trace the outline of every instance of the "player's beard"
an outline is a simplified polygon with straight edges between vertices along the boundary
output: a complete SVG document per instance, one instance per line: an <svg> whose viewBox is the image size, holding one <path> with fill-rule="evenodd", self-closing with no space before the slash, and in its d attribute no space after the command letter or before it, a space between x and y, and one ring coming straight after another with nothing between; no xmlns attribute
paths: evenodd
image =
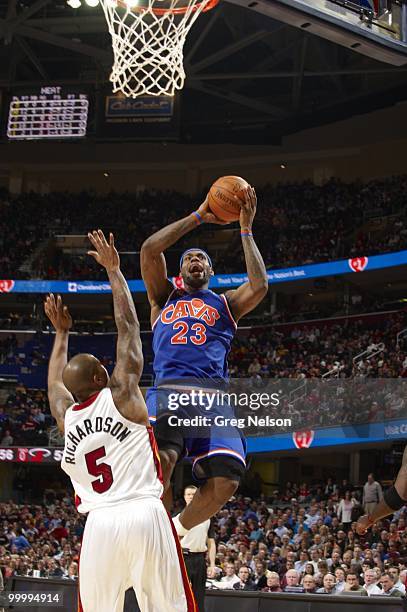
<svg viewBox="0 0 407 612"><path fill-rule="evenodd" d="M210 276L209 271L204 270L202 274L194 276L196 275L189 273L185 274L187 275L182 275L183 280L185 285L187 285L195 289L201 289L204 285L208 284Z"/></svg>

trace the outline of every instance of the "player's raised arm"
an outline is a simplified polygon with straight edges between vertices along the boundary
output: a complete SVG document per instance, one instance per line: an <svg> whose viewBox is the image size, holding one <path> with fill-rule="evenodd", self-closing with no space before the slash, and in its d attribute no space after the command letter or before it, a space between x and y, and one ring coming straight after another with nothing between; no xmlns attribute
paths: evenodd
<svg viewBox="0 0 407 612"><path fill-rule="evenodd" d="M164 305L173 288L172 284L168 281L166 263L164 255L164 251L175 244L179 239L202 223L226 224L210 212L207 200L206 198L198 210L183 218L161 229L148 238L143 244L141 250L141 269L142 277L146 286L149 301L151 308L151 318L153 323Z"/></svg>
<svg viewBox="0 0 407 612"><path fill-rule="evenodd" d="M118 407L123 415L130 420L138 422L146 416L146 409L138 386L143 368L143 357L139 323L133 300L127 282L120 269L120 258L114 244L114 238L112 232L107 242L102 230L87 234L95 250L87 252L101 265L106 269L111 287L113 297L115 321L118 333L116 363L109 385L111 389Z"/></svg>
<svg viewBox="0 0 407 612"><path fill-rule="evenodd" d="M67 306L63 305L61 297L58 295L56 300L52 293L46 299L44 305L44 309L47 316L50 320L56 331L54 343L49 363L48 372L48 397L52 416L54 417L61 432L64 432L64 427L65 413L69 406L75 403L74 398L63 383L62 374L68 358L68 347L69 331L72 326L72 320Z"/></svg>
<svg viewBox="0 0 407 612"><path fill-rule="evenodd" d="M264 262L252 234L252 227L257 205L257 199L255 191L253 187L249 186L245 191L245 200L241 207L240 219L241 233L248 277L248 282L240 286L237 290L232 290L225 293L233 314L236 321L254 309L263 299L267 293L268 289L268 278Z"/></svg>

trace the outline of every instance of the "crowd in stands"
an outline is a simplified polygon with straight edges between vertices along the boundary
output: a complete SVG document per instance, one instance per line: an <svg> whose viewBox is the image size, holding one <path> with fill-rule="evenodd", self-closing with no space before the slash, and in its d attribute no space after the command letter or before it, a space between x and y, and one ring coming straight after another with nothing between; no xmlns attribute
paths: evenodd
<svg viewBox="0 0 407 612"><path fill-rule="evenodd" d="M0 266L3 278L27 278L27 270L18 270L23 263L29 261L28 269L33 278L105 279L105 274L86 253L86 249L76 256L65 255L53 240L56 236L66 234L84 235L97 224L106 231L114 231L120 251L133 253L122 257L124 272L131 278L140 277L138 252L144 239L162 226L195 210L202 200L205 193L194 198L175 192L157 192L152 190L136 194L114 192L104 197L87 191L79 194L55 193L44 195L29 193L13 196L4 190L0 195ZM321 186L308 182L302 183L270 185L258 189L258 211L255 222L254 233L267 265L271 267L280 267L401 250L407 246L407 228L405 216L406 175L368 182L343 183L333 179ZM218 257L214 253L215 269L221 272L234 272L243 270L244 261L242 249L238 247L239 236L237 232L236 244ZM170 261L169 274L177 275L177 256ZM202 227L200 232L213 231L213 227ZM370 218L376 218L376 224L368 223Z"/></svg>
<svg viewBox="0 0 407 612"><path fill-rule="evenodd" d="M356 534L354 523L363 511L364 495L345 480L338 486L329 478L326 482L313 485L287 483L285 490L276 490L268 499L263 495L256 499L241 496L231 500L215 519L217 530L217 566L208 568L207 588L273 592L310 593L401 596L405 594L407 553L406 507L389 519L379 522L362 538Z"/></svg>
<svg viewBox="0 0 407 612"><path fill-rule="evenodd" d="M249 332L237 334L229 358L229 371L231 376L248 377L255 376L285 378L320 378L333 370L338 371L342 377L359 376L375 378L391 378L404 377L407 373L407 355L402 341L397 347L397 334L407 326L407 317L404 311L375 317L373 322L366 317L288 325L278 325L268 328L254 328ZM375 357L361 360L355 365L352 359L370 347L372 351L383 343L385 348Z"/></svg>
<svg viewBox="0 0 407 612"><path fill-rule="evenodd" d="M208 567L207 588L253 591L301 593L350 594L361 596L382 595L401 597L405 592L407 568L407 511L405 507L390 518L379 522L362 538L355 533L355 520L363 511L363 493L346 480L337 485L332 479L312 484L287 482L284 488L274 490L270 496L259 493L254 497L247 497L242 493L232 498L213 520L217 550L215 567ZM85 519L76 513L71 497L63 492L58 494L48 491L43 503L32 504L0 503L0 566L6 579L14 575L77 579L77 564ZM182 502L176 502L174 514L180 510Z"/></svg>
<svg viewBox="0 0 407 612"><path fill-rule="evenodd" d="M397 345L397 333L406 327L406 313L401 311L392 314L378 315L373 318L363 317L352 319L254 328L238 333L229 356L230 377L235 380L247 379L251 391L265 391L275 379L286 379L290 381L289 391L306 381L307 385L300 397L301 401L294 401L289 393L280 400L278 417L291 419L294 426L313 427L387 420L405 416L407 408L404 385L400 381L407 377L407 348L403 339ZM9 446L11 438L15 444L34 442L38 444L46 441L46 431L52 422L49 412L45 391L28 389L20 383L5 401L0 401L0 441ZM52 338L46 335L47 344L31 343L17 349L15 337L11 335L0 346L0 364L22 364L24 368L33 369L41 365L45 380L46 364ZM101 337L73 336L70 346L72 354L86 350L96 353L107 368L113 367L115 346L113 337ZM341 394L337 395L337 387L321 384L323 377L335 380L352 379L352 384L344 385ZM151 370L151 350L145 345L145 368ZM354 362L354 358L367 349L368 353ZM399 384L394 385L394 379L399 379ZM380 379L380 385L375 384L376 379Z"/></svg>
<svg viewBox="0 0 407 612"><path fill-rule="evenodd" d="M28 389L22 384L18 384L12 392L7 395L3 405L0 402L0 446L7 447L21 444L26 445L48 445L48 437L47 432L53 421L50 413L46 391L38 389Z"/></svg>
<svg viewBox="0 0 407 612"><path fill-rule="evenodd" d="M13 576L28 576L40 578L58 578L77 579L81 537L83 533L85 519L77 513L72 497L67 493L57 498L51 490L44 495L44 502L40 504L19 504L12 501L0 504L0 566L5 580Z"/></svg>

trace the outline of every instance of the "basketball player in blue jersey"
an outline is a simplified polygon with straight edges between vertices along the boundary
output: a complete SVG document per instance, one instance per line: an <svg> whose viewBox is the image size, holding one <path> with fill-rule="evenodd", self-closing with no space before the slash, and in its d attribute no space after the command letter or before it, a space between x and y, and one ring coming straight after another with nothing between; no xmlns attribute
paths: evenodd
<svg viewBox="0 0 407 612"><path fill-rule="evenodd" d="M167 397L171 389L182 389L182 382L194 379L200 388L218 388L218 382L227 380L227 358L239 319L254 309L266 295L268 288L268 278L263 260L252 235L252 224L256 211L257 199L254 189L249 186L245 191L240 216L241 236L249 280L237 289L218 295L208 289L210 278L214 273L209 255L200 248L188 249L181 257L180 272L184 285L184 290L176 290L168 279L164 252L185 235L202 223L226 224L211 213L206 199L198 210L158 231L145 241L141 250L141 269L150 302L153 337L155 387L148 392L147 401L150 415L155 415L159 401ZM163 471L165 492L164 502L169 510L172 502L170 479L177 462L184 456L192 457L194 475L204 483L196 493L193 500L174 521L179 535L184 536L188 530L212 517L233 495L245 470L245 443L238 431L225 433L221 428L211 429L210 436L194 434L194 429L170 425L168 409L157 415L155 431Z"/></svg>

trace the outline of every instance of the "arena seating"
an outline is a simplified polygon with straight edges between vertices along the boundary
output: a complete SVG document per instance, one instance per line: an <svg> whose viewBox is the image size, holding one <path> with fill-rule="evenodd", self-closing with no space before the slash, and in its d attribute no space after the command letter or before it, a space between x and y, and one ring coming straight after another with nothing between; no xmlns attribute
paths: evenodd
<svg viewBox="0 0 407 612"><path fill-rule="evenodd" d="M403 340L397 347L397 333L406 328L406 313L401 311L392 313L380 313L352 318L276 325L272 327L255 327L239 331L229 357L231 378L251 378L255 381L262 378L312 379L316 380L332 373L348 378L354 375L370 378L385 378L389 380L399 377L407 378L407 353ZM46 388L47 357L50 353L53 337L49 334L38 334L18 347L14 336L7 336L0 348L0 374L14 376L23 383L2 403L0 398L0 425L0 443L7 430L15 443L27 443L28 437L37 444L44 442L44 432L52 424L44 391L30 391L26 387ZM301 420L305 424L309 424L310 415L317 420L313 425L327 425L354 422L371 422L388 418L395 418L405 410L404 404L398 404L392 408L370 406L356 415L345 410L340 413L332 411L320 414L310 409L307 403L303 403ZM98 356L111 372L115 357L115 334L93 335L84 334L71 336L70 347L71 354L90 352ZM142 333L145 366L142 380L147 384L152 382L152 364L151 333ZM368 359L362 359L358 362L356 372L353 358L370 347L381 346L385 347ZM32 426L31 415L37 425Z"/></svg>
<svg viewBox="0 0 407 612"><path fill-rule="evenodd" d="M407 246L407 229L404 204L407 178L403 176L362 183L346 184L334 179L320 187L309 182L262 187L258 189L259 204L255 224L255 234L268 267L279 267L400 250ZM205 194L193 198L176 192L144 192L140 194L112 193L107 196L97 196L93 193L53 193L43 196L32 193L13 196L3 190L0 194L0 264L3 278L16 278L85 279L105 278L105 273L84 253L67 257L53 242L54 236L66 234L85 234L94 227L95 219L105 231L114 231L121 251L138 252L145 238L160 227L195 209ZM243 255L240 248L232 248L218 256L214 253L215 268L223 272L235 272L243 266ZM129 278L140 277L138 257L122 255L124 271ZM171 266L176 268L177 258L170 255ZM213 228L205 227L199 231L213 232ZM240 238L236 235L236 246Z"/></svg>
<svg viewBox="0 0 407 612"><path fill-rule="evenodd" d="M331 480L308 485L301 483L287 483L285 490L276 489L270 498L258 493L251 497L240 494L230 500L214 519L217 547L216 578L208 580L207 587L214 590L214 594L224 590L226 583L221 580L229 563L237 573L242 565L248 567L254 583L248 591L262 591L265 578L259 581L264 573L275 572L279 578L280 589L284 590L286 583L285 575L288 570L297 567L300 583L306 574L312 574L319 588L326 572L341 568L346 572L355 571L363 585L363 571L369 566L377 568L377 579L383 572L396 567L402 571L406 569L407 556L406 509L400 511L391 519L382 520L363 539L356 535L353 524L342 524L338 519L338 504L347 490L351 491L354 506L352 520L361 512L360 503L361 495L358 489L346 481L336 484ZM33 489L32 496L37 498L35 502L0 503L0 557L5 578L21 580L25 577L59 578L76 579L80 539L86 518L77 514L71 495L60 486L57 490L46 489L43 501L38 499L39 488ZM174 511L179 511L181 504L178 500ZM402 584L405 580L405 571L401 576ZM27 497L27 491L20 495Z"/></svg>

